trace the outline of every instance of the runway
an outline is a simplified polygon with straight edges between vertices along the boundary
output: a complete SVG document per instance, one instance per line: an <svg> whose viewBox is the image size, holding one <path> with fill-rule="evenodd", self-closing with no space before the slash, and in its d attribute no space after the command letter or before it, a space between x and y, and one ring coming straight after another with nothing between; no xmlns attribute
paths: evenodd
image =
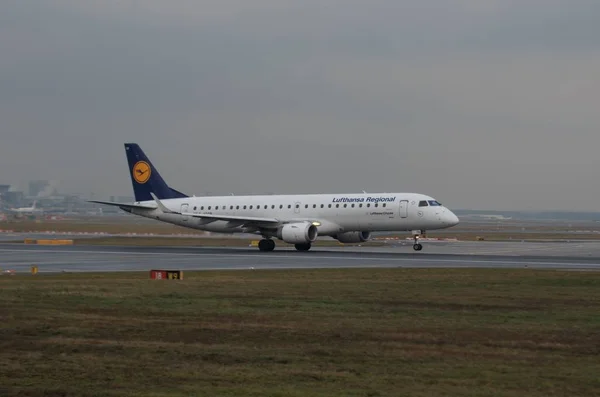
<svg viewBox="0 0 600 397"><path fill-rule="evenodd" d="M145 271L155 268L186 270L246 269L353 268L363 267L380 268L522 268L588 270L600 270L600 243L495 243L466 242L443 244L428 244L424 251L415 252L407 246L377 247L314 247L308 253L282 248L266 253L260 252L255 248L166 247L86 246L82 245L66 246L42 246L4 243L0 245L0 267L1 271L13 270L18 273L29 272L32 265L38 266L40 273L74 272Z"/></svg>

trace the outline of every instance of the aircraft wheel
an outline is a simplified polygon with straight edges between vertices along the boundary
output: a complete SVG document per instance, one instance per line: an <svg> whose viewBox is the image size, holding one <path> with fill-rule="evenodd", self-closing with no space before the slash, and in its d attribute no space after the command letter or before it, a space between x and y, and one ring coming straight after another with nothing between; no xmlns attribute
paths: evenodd
<svg viewBox="0 0 600 397"><path fill-rule="evenodd" d="M262 251L273 251L275 247L275 243L273 240L269 239L263 239L259 241L258 246L259 250Z"/></svg>
<svg viewBox="0 0 600 397"><path fill-rule="evenodd" d="M295 246L296 250L301 251L307 251L311 248L311 244L309 243L305 243L303 244L295 244Z"/></svg>
<svg viewBox="0 0 600 397"><path fill-rule="evenodd" d="M418 243L416 243L413 245L413 249L416 251L418 251L422 250L423 247L422 244Z"/></svg>

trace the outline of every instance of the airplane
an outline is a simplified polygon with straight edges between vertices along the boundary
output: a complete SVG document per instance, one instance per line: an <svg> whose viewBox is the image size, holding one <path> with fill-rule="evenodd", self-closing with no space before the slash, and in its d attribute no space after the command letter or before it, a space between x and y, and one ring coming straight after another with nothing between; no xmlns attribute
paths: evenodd
<svg viewBox="0 0 600 397"><path fill-rule="evenodd" d="M297 251L308 251L319 236L329 236L343 243L360 243L370 240L372 232L389 231L411 231L414 237L413 249L420 252L423 247L418 239L426 230L445 229L459 224L459 219L454 213L432 197L416 193L371 193L276 195L259 195L191 197L168 186L139 145L135 143L124 143L135 198L135 202L121 203L93 200L89 202L118 207L124 211L139 216L198 230L229 234L238 233L249 233L263 236L258 245L259 251L273 251L276 245L274 238L294 245Z"/></svg>
<svg viewBox="0 0 600 397"><path fill-rule="evenodd" d="M8 212L20 215L32 215L37 213L41 213L43 210L40 208L36 208L37 201L34 201L31 207L29 207L13 208L7 209Z"/></svg>

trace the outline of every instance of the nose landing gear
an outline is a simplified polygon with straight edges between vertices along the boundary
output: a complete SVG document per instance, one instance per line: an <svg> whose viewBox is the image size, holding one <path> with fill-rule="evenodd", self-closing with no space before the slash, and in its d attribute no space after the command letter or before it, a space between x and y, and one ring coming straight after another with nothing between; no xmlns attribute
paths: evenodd
<svg viewBox="0 0 600 397"><path fill-rule="evenodd" d="M423 248L422 244L419 243L419 239L421 235L425 235L425 231L423 230L419 231L413 232L414 237L414 241L413 248L415 251L421 251Z"/></svg>

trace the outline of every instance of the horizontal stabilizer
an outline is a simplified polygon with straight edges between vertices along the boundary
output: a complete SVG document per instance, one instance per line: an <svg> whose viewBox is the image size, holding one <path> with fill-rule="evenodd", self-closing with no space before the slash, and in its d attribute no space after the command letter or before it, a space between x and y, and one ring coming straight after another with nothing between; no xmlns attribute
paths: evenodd
<svg viewBox="0 0 600 397"><path fill-rule="evenodd" d="M88 202L120 207L120 208L137 209L143 209L152 210L157 208L154 206L141 205L137 204L125 203L119 203L113 202L99 201L91 200Z"/></svg>

